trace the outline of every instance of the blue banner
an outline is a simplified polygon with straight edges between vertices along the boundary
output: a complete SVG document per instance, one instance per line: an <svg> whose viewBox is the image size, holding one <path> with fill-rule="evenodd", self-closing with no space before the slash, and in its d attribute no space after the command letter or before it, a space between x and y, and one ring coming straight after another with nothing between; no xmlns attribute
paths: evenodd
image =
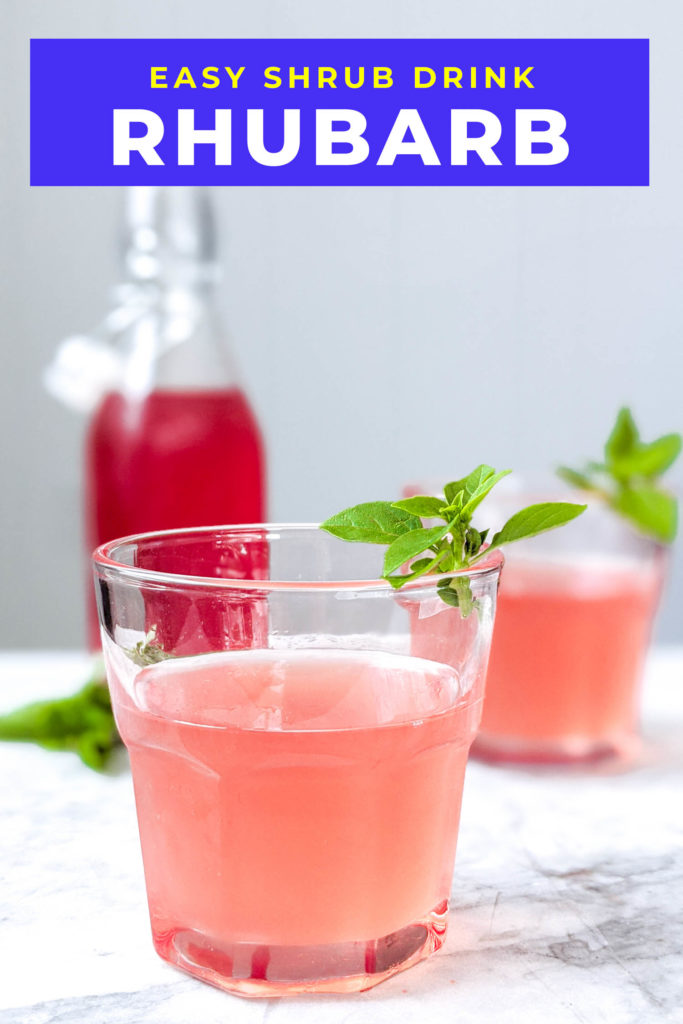
<svg viewBox="0 0 683 1024"><path fill-rule="evenodd" d="M241 39L228 40L38 39L31 41L31 185L63 185L647 185L649 181L649 45L646 39L615 40Z"/></svg>

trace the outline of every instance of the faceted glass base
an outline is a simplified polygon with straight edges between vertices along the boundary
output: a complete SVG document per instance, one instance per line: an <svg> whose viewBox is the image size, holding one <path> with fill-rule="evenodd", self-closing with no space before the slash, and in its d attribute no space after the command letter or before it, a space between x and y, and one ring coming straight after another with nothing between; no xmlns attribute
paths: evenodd
<svg viewBox="0 0 683 1024"><path fill-rule="evenodd" d="M303 993L345 993L366 990L421 961L443 945L447 928L448 902L443 902L423 919L387 936L375 940L308 946L282 946L219 942L192 930L176 930L155 935L155 947L160 956L175 966L223 990L246 997L272 997Z"/></svg>

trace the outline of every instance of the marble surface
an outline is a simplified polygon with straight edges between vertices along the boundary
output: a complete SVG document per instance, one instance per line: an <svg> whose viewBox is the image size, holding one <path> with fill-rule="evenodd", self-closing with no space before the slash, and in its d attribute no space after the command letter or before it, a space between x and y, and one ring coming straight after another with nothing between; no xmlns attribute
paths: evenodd
<svg viewBox="0 0 683 1024"><path fill-rule="evenodd" d="M75 757L21 745L0 744L0 1021L4 1024L129 1024L146 1021L167 1024L281 1024L310 1021L319 1024L420 1024L429 1019L481 1024L505 1021L546 1024L642 1024L683 1021L683 649L667 649L651 656L645 687L645 751L629 771L506 770L473 763L468 768L448 939L443 950L422 964L361 995L250 1001L223 994L174 970L156 957L150 939L131 785L124 757L116 773L103 777L87 771ZM87 663L81 655L0 655L0 708L72 690L82 679Z"/></svg>

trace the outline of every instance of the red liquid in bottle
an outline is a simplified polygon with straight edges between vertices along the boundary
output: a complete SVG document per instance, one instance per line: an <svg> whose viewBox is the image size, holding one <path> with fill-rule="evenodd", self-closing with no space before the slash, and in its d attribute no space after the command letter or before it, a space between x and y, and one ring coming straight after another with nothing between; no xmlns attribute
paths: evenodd
<svg viewBox="0 0 683 1024"><path fill-rule="evenodd" d="M259 428L244 395L236 388L217 390L157 390L137 400L116 392L105 396L91 422L85 445L86 536L90 549L117 537L146 531L208 525L261 522L265 517L264 451ZM89 600L89 639L92 650L99 647L99 626L93 597Z"/></svg>

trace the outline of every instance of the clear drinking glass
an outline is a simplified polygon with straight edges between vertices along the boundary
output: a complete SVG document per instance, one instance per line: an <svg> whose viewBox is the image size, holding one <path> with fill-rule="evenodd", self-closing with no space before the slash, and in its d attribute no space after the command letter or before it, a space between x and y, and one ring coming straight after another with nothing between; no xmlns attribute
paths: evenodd
<svg viewBox="0 0 683 1024"><path fill-rule="evenodd" d="M436 576L413 581L397 592L380 580L382 549L370 545L346 544L312 526L263 525L163 532L112 541L95 552L95 578L105 661L117 723L131 759L154 944L163 959L225 990L248 996L364 990L431 954L444 942L466 759L479 722L502 557L497 553L467 573L477 608L467 618L437 597Z"/></svg>
<svg viewBox="0 0 683 1024"><path fill-rule="evenodd" d="M568 527L511 546L507 551L481 727L472 752L490 761L539 763L588 762L611 758L631 759L639 750L640 683L665 572L666 548L638 534L606 508L587 496L588 510ZM501 522L519 507L548 497L525 493L501 499L489 506Z"/></svg>

